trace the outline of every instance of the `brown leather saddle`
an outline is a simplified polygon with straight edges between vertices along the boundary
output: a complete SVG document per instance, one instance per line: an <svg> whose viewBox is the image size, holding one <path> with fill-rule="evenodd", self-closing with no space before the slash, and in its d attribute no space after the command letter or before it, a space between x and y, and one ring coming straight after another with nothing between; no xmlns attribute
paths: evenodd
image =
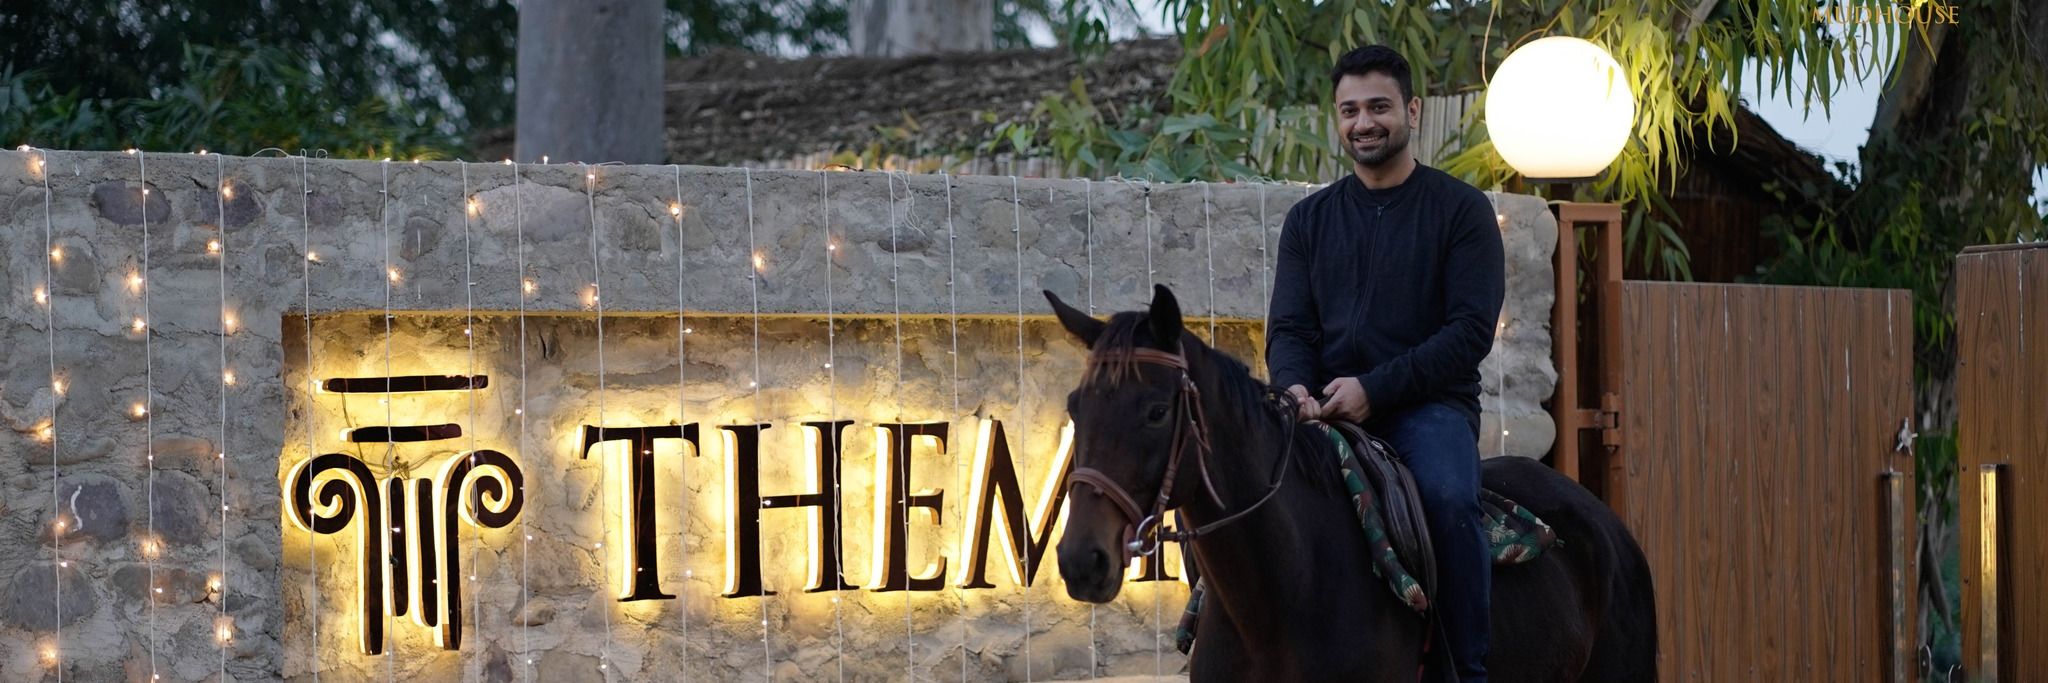
<svg viewBox="0 0 2048 683"><path fill-rule="evenodd" d="M1363 470L1360 474L1378 497L1388 539L1400 561L1422 585L1425 593L1433 595L1436 584L1436 560L1420 495L1412 476L1391 445L1350 422L1334 421L1328 423L1338 429L1352 445L1356 464Z"/></svg>

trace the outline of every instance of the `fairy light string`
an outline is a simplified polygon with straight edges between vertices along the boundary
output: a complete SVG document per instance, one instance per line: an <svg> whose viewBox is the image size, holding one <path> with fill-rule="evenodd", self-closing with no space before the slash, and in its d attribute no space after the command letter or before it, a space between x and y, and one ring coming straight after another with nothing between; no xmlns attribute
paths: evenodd
<svg viewBox="0 0 2048 683"><path fill-rule="evenodd" d="M221 155L214 155L216 163L216 216L218 237L208 244L208 250L217 257L219 285L219 359L222 381L219 397L219 425L217 458L220 511L220 552L218 573L209 583L219 604L215 634L219 651L218 674L221 680L226 681L226 659L232 633L232 623L227 604L228 568L228 513L229 507L225 453L228 448L228 390L234 383L234 375L227 361L226 347L233 320L227 309L227 290L226 267L228 250L227 239L228 220L225 211L225 203L233 192L224 175L224 160Z"/></svg>
<svg viewBox="0 0 2048 683"><path fill-rule="evenodd" d="M591 230L590 246L592 263L592 280L588 304L596 309L596 356L598 368L597 421L601 430L606 421L606 370L604 336L604 308L601 289L601 237L594 200L597 179L595 167L584 164L586 199ZM593 547L600 560L601 572L597 588L605 630L605 638L600 657L600 669L609 680L609 659L613 642L613 628L609 603L603 599L605 577L611 577L609 554L603 551L603 539L610 537L611 496L604 494L601 515L601 535ZM601 490L609 487L609 468L599 466Z"/></svg>
<svg viewBox="0 0 2048 683"><path fill-rule="evenodd" d="M61 473L59 457L58 414L65 392L62 378L57 372L54 317L55 295L54 267L60 252L54 241L52 211L53 194L49 182L48 151L35 149L30 163L38 170L43 190L45 227L44 270L44 283L37 296L44 312L47 347L48 375L52 392L49 422L47 428L51 473L52 508L53 631L51 641L42 654L45 663L55 670L56 680L60 683L64 678L63 652L63 570L69 566L62 554L66 521L62 514L60 489Z"/></svg>
<svg viewBox="0 0 2048 683"><path fill-rule="evenodd" d="M145 424L145 449L147 472L147 500L149 507L147 533L143 541L143 554L147 563L149 587L147 613L151 680L159 680L156 617L156 608L163 590L156 577L157 560L162 551L162 543L156 534L155 515L154 421L153 323L151 316L151 294L148 284L150 265L149 189L146 166L146 152L130 148L129 153L137 158L140 181L140 211L142 231L141 273L131 278L131 287L139 291L142 299L142 312L132 327L143 337L146 373L144 398L137 411Z"/></svg>
<svg viewBox="0 0 2048 683"><path fill-rule="evenodd" d="M299 155L301 182L301 217L303 306L302 313L305 370L308 378L306 401L310 405L315 392L310 389L318 382L314 375L314 345L310 268L317 258L310 241L310 211L309 158L305 149ZM309 534L307 538L307 554L310 577L309 606L308 610L312 639L310 650L311 667L313 680L317 683L320 675L319 619L321 607L319 584L318 535ZM318 455L316 439L318 430L310 424L305 430L306 440L306 457L310 459Z"/></svg>

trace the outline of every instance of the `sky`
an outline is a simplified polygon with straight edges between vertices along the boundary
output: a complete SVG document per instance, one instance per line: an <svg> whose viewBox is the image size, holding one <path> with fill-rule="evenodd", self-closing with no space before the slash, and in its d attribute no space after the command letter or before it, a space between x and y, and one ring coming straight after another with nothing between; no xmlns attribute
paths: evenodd
<svg viewBox="0 0 2048 683"><path fill-rule="evenodd" d="M1751 108L1785 138L1824 158L1831 167L1834 161L1846 161L1855 166L1859 157L1858 150L1868 137L1868 128L1874 117L1882 81L1882 74L1870 74L1859 80L1847 80L1831 99L1829 110L1824 112L1816 101L1809 112L1804 97L1790 98L1778 93L1765 93L1755 86L1761 68L1753 64L1745 80L1745 99ZM1110 26L1112 39L1131 38L1141 31L1154 35L1170 34L1172 29L1165 23L1160 0L1134 0L1144 21L1141 26ZM2034 178L2036 203L2048 208L2048 168ZM1034 42L1046 45L1056 44L1050 32L1040 27L1031 32ZM1804 78L1804 65L1794 65L1794 82Z"/></svg>

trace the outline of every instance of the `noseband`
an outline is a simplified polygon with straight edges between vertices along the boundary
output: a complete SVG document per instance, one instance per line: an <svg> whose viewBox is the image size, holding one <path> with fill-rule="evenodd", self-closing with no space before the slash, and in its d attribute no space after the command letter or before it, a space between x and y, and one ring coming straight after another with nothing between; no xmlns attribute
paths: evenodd
<svg viewBox="0 0 2048 683"><path fill-rule="evenodd" d="M1125 352L1091 354L1090 365L1130 362L1163 366L1177 370L1179 379L1174 402L1174 425L1167 463L1159 491L1147 514L1142 514L1135 499L1120 485L1095 468L1077 466L1069 475L1068 484L1070 496L1074 488L1085 485L1095 489L1116 505L1126 518L1126 530L1135 526L1132 539L1124 545L1127 562L1130 554L1145 556L1155 553L1163 541L1187 542L1248 515L1272 499L1284 481L1285 468L1291 460L1294 421L1292 409L1287 411L1289 429L1282 457L1277 462L1266 494L1249 507L1214 522L1189 530L1162 529L1164 511L1180 507L1172 502L1172 492L1188 443L1193 442L1199 450L1196 461L1206 493L1220 510L1223 506L1207 468L1211 447L1202 411L1199 390L1191 378L1184 354L1145 348L1135 348Z"/></svg>

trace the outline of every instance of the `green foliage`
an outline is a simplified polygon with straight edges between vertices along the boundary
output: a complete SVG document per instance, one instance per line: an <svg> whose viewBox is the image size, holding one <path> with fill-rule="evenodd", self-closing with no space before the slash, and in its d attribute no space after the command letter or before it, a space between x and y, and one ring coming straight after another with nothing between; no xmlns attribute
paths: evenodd
<svg viewBox="0 0 2048 683"><path fill-rule="evenodd" d="M77 90L60 91L45 71L0 71L0 142L63 149L121 149L133 147L164 151L195 151L203 149L244 156L271 146L296 154L303 150L325 150L331 155L349 157L440 158L453 155L460 145L455 137L441 133L435 113L396 108L386 99L371 97L343 105L344 97L292 55L273 47L229 50L187 46L178 62L187 80L159 89L154 97L92 97Z"/></svg>
<svg viewBox="0 0 2048 683"><path fill-rule="evenodd" d="M1338 54L1358 45L1381 42L1401 52L1411 62L1417 92L1433 96L1483 91L1487 76L1516 45L1542 35L1573 35L1604 45L1624 65L1639 103L1635 134L1614 164L1579 197L1631 205L1630 254L1670 277L1689 278L1688 255L1670 223L1670 213L1644 213L1665 204L1663 198L1694 144L1728 143L1745 57L1762 63L1771 90L1818 101L1824 106L1845 75L1878 68L1883 56L1854 51L1854 32L1889 34L1887 25L1822 25L1806 3L1721 2L1696 24L1688 18L1699 0L1651 0L1595 3L1582 0L1447 0L1431 3L1389 3L1370 0L1169 0L1165 10L1178 21L1184 49L1163 117L1141 112L1111 117L1086 105L1084 89L1040 106L1038 120L1051 150L1080 173L1140 175L1157 180L1268 178L1314 180L1350 168L1332 142L1327 70ZM1484 100L1460 124L1461 151L1439 163L1445 170L1482 187L1503 185L1515 175L1492 150L1479 116ZM1116 132L1153 141L1141 148L1117 144ZM1795 83L1791 64L1825 63Z"/></svg>
<svg viewBox="0 0 2048 683"><path fill-rule="evenodd" d="M808 54L840 50L846 46L848 31L847 2L828 0L788 0L770 1L726 0L666 0L668 45L671 54L696 55L717 48L733 48L767 54L781 53L788 50Z"/></svg>
<svg viewBox="0 0 2048 683"><path fill-rule="evenodd" d="M145 3L104 2L99 0L43 0L12 4L0 18L0 69L22 74L34 69L56 91L94 100L127 101L153 97L198 79L187 51L194 45L276 50L297 56L301 70L317 75L323 93L348 106L378 98L390 103L414 103L412 126L441 125L447 134L471 125L494 125L511 119L516 10L509 0L440 0L436 2L275 2L271 0L163 0Z"/></svg>
<svg viewBox="0 0 2048 683"><path fill-rule="evenodd" d="M454 154L457 137L513 122L518 18L511 0L280 2L272 0L163 0L141 4L85 0L40 0L9 4L0 15L0 66L15 101L10 106L8 137L54 147L54 140L132 141L158 150L151 140L200 131L142 131L138 124L174 120L180 111L229 128L207 132L230 134L249 127L268 145L287 146L301 134L317 137L328 149L417 148ZM845 3L833 0L665 0L670 54L696 54L720 46L767 52L832 50L844 46L847 31ZM228 120L200 109L209 101L259 119L250 123ZM223 70L252 76L239 85L220 80ZM318 133L339 123L358 128L361 133ZM215 136L210 144L240 147L227 137ZM158 99L187 101L146 107L142 102ZM238 94L213 90L225 86L254 89ZM58 118L30 121L18 118L39 113ZM282 81L255 78L269 68ZM296 131L285 125L296 116L305 122Z"/></svg>

